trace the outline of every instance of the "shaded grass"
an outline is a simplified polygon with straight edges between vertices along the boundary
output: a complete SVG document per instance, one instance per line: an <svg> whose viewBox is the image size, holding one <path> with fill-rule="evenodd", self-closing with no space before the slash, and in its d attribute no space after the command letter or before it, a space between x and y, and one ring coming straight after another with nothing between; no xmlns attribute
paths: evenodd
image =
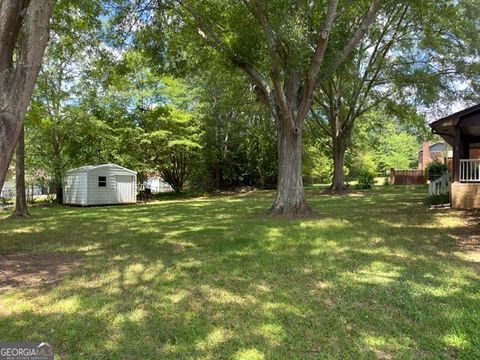
<svg viewBox="0 0 480 360"><path fill-rule="evenodd" d="M315 196L308 200L314 210L329 215L323 219L285 221L262 216L273 200L273 193L265 191L227 197L172 200L131 206L83 208L56 207L32 209L32 217L26 220L6 219L6 214L0 214L0 255L21 251L71 253L84 257L83 264L67 276L63 283L52 286L18 289L0 294L0 340L51 340L62 359L208 359L426 358L480 358L480 283L471 261L458 252L457 240L465 228L464 212L428 210L422 203L426 187L382 187L349 196Z"/></svg>

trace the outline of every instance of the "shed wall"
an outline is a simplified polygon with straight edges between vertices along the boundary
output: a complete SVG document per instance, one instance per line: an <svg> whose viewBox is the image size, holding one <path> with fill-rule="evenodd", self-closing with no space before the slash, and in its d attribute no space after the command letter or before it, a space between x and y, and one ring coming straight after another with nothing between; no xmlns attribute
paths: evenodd
<svg viewBox="0 0 480 360"><path fill-rule="evenodd" d="M63 190L63 204L82 205L87 205L87 174L83 172L74 173L69 173L64 177Z"/></svg>
<svg viewBox="0 0 480 360"><path fill-rule="evenodd" d="M136 203L136 175L122 169L114 167L101 167L88 171L88 205L118 204L121 203ZM106 187L99 187L99 183L98 179L101 175L106 177ZM126 178L130 179L129 183L125 180Z"/></svg>

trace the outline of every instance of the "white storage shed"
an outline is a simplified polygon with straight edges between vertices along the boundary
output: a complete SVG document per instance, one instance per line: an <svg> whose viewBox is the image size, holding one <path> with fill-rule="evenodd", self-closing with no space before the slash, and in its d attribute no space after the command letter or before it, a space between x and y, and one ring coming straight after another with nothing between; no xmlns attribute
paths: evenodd
<svg viewBox="0 0 480 360"><path fill-rule="evenodd" d="M121 204L136 203L137 187L137 173L133 171L115 164L103 164L99 165L85 166L70 170L65 174L63 184L63 203L66 204L86 206L93 205Z"/></svg>

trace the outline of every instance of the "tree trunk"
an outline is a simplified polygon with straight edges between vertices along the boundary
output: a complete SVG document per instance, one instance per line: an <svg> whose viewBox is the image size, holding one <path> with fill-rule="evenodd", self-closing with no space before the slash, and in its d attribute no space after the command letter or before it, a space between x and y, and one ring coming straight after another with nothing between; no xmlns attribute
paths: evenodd
<svg viewBox="0 0 480 360"><path fill-rule="evenodd" d="M49 37L48 23L51 16L54 0L38 0L32 1L10 0L1 0L0 5L0 188L2 188L20 133L27 109L40 68L43 56Z"/></svg>
<svg viewBox="0 0 480 360"><path fill-rule="evenodd" d="M215 186L217 190L222 189L223 187L224 182L223 179L223 163L219 161L216 165L215 168Z"/></svg>
<svg viewBox="0 0 480 360"><path fill-rule="evenodd" d="M344 168L345 158L346 144L345 139L339 138L333 140L333 155L334 167L332 183L329 190L335 192L341 192L345 190L345 175Z"/></svg>
<svg viewBox="0 0 480 360"><path fill-rule="evenodd" d="M303 186L302 175L302 133L300 128L296 128L296 132L287 126L288 121L281 121L281 126L278 136L278 178L276 198L268 213L273 216L292 217L299 217L311 215L311 209L306 203Z"/></svg>
<svg viewBox="0 0 480 360"><path fill-rule="evenodd" d="M25 177L25 152L24 131L24 127L22 126L18 143L16 149L16 167L15 171L16 181L16 200L14 216L17 217L26 217L29 215L28 213L26 196Z"/></svg>
<svg viewBox="0 0 480 360"><path fill-rule="evenodd" d="M62 162L61 155L59 154L55 154L54 157L54 169L53 173L54 177L53 181L54 185L54 188L56 196L56 203L61 204L63 203L63 197L62 176L62 167L61 160Z"/></svg>
<svg viewBox="0 0 480 360"><path fill-rule="evenodd" d="M62 186L63 172L62 146L59 140L59 136L57 128L57 124L55 123L51 131L52 144L53 166L53 181L54 189L56 196L56 201L59 205L63 203L63 190Z"/></svg>

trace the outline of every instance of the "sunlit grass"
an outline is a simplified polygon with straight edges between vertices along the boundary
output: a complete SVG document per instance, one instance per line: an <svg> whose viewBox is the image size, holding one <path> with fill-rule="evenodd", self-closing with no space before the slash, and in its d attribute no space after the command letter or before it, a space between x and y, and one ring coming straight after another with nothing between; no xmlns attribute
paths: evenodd
<svg viewBox="0 0 480 360"><path fill-rule="evenodd" d="M274 193L260 191L245 195L169 200L129 206L81 208L63 207L39 207L30 209L33 216L25 220L8 219L8 213L0 213L0 255L19 252L77 254L82 262L59 283L0 292L0 341L45 340L54 343L59 359L211 359L424 358L433 359L480 358L480 278L475 266L475 255L464 255L456 243L465 231L465 213L453 211L431 211L422 204L426 188L384 186L350 196L322 196L314 186L308 192L311 206L326 217L285 221L264 216Z"/></svg>

